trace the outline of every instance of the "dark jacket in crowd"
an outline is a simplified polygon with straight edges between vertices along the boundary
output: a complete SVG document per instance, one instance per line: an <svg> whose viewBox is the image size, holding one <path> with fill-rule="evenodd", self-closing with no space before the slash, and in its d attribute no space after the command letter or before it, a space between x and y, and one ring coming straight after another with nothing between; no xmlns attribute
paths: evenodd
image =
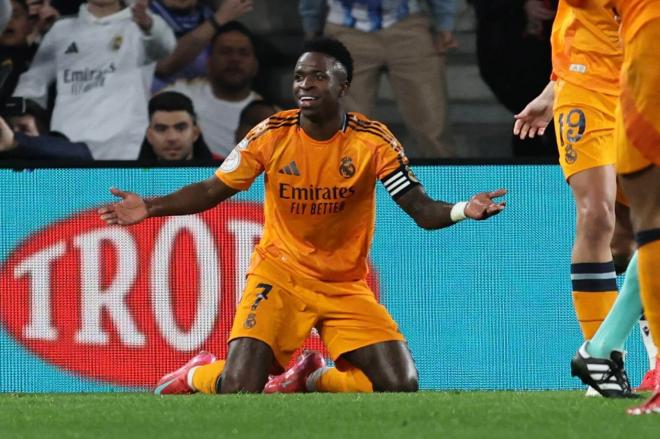
<svg viewBox="0 0 660 439"><path fill-rule="evenodd" d="M212 154L201 133L199 137L193 146L192 160L200 161L207 160L215 160L219 159ZM145 136L138 156L138 160L143 161L150 162L161 161L155 154L151 145Z"/></svg>
<svg viewBox="0 0 660 439"><path fill-rule="evenodd" d="M16 133L15 136L18 146L13 150L0 153L0 159L35 160L94 160L87 145L81 142L72 142L65 137L57 133L44 136L29 136L22 133Z"/></svg>

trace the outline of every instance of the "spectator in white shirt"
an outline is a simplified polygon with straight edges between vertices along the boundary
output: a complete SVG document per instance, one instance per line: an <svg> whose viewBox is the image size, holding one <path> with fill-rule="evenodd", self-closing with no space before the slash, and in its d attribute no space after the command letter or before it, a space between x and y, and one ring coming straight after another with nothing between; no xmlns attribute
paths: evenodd
<svg viewBox="0 0 660 439"><path fill-rule="evenodd" d="M21 76L14 95L32 99L45 108L49 83L57 82L57 93L51 123L51 130L61 132L74 141L85 142L90 148L95 159L116 160L136 160L148 121L147 104L155 63L172 52L176 44L174 34L161 18L147 13L147 0L136 0L130 9L121 0L90 0L81 6L78 16L57 21L45 36L28 71Z"/></svg>
<svg viewBox="0 0 660 439"><path fill-rule="evenodd" d="M208 63L208 78L188 81L178 81L167 89L180 92L190 97L199 116L199 123L205 138L212 152L218 156L226 157L234 147L234 138L241 112L251 101L261 98L251 87L258 70L258 63L255 53L252 33L239 22L230 22L220 28L212 42L211 54Z"/></svg>

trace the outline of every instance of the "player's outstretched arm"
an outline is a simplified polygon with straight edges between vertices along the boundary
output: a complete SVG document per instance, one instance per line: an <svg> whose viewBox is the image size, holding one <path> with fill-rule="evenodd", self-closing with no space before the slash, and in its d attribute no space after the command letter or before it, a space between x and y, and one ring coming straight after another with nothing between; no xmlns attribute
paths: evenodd
<svg viewBox="0 0 660 439"><path fill-rule="evenodd" d="M469 218L477 220L484 220L501 212L505 207L506 201L497 202L493 199L503 196L507 193L506 189L500 189L495 191L479 193L471 197L469 201L452 204L431 199L425 192L422 186L417 186L396 200L399 206L414 219L417 224L424 229L432 230L450 226L463 219Z"/></svg>
<svg viewBox="0 0 660 439"><path fill-rule="evenodd" d="M519 113L514 116L515 121L513 130L513 134L524 140L526 137L533 138L537 135L542 136L553 117L554 91L554 81L550 81L539 95L533 100Z"/></svg>
<svg viewBox="0 0 660 439"><path fill-rule="evenodd" d="M206 180L186 186L177 191L165 196L146 199L132 192L127 192L114 188L109 189L112 194L121 198L121 201L103 207L98 210L99 217L108 224L129 225L138 223L149 217L176 215L183 215L197 213L211 208L238 192L234 189L229 187L216 177L212 176Z"/></svg>

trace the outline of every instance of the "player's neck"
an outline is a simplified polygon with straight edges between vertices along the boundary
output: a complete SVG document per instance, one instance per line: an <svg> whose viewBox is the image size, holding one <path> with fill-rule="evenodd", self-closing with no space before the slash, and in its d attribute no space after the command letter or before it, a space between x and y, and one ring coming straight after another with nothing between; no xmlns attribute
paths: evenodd
<svg viewBox="0 0 660 439"><path fill-rule="evenodd" d="M97 5L92 3L88 3L87 7L89 13L93 16L97 18L102 18L113 14L122 10L124 6L121 0L113 3L105 5Z"/></svg>
<svg viewBox="0 0 660 439"><path fill-rule="evenodd" d="M301 115L300 120L301 127L310 138L320 141L324 141L332 138L342 128L344 121L344 113L341 111L334 114L330 117L324 117L320 116L317 118L312 118Z"/></svg>

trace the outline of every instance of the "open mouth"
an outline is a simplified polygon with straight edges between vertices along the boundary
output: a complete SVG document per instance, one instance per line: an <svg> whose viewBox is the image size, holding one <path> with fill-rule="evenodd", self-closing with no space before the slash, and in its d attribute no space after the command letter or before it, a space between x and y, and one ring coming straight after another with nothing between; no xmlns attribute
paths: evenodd
<svg viewBox="0 0 660 439"><path fill-rule="evenodd" d="M316 100L320 99L318 97L310 96L303 95L298 98L298 103L300 108L306 108L312 106Z"/></svg>

